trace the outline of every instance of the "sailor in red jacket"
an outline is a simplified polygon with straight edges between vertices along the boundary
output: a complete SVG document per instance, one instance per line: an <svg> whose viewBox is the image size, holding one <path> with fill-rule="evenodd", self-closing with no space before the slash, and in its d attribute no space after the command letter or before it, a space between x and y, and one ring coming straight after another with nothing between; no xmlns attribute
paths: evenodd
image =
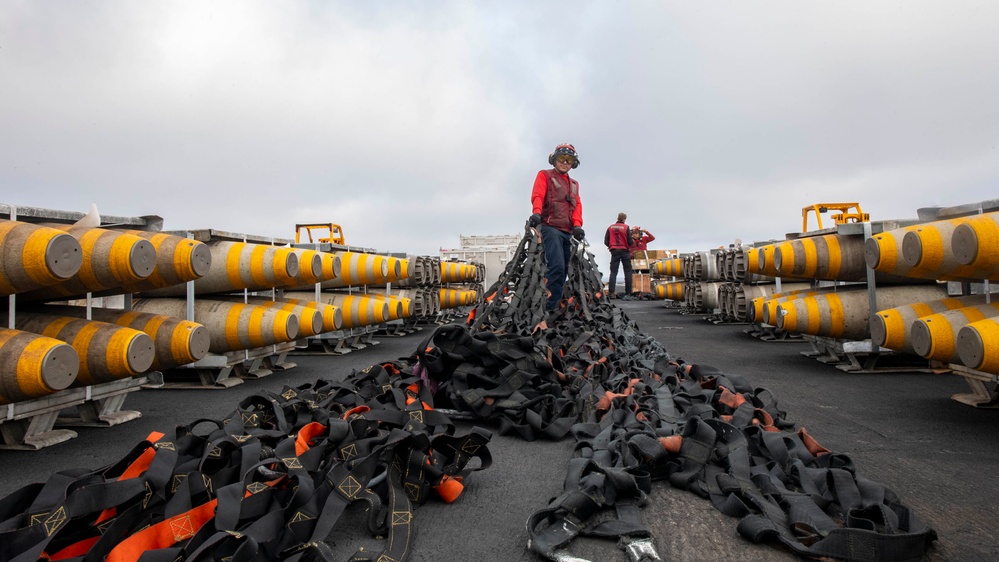
<svg viewBox="0 0 999 562"><path fill-rule="evenodd" d="M630 248L633 254L636 252L643 252L647 250L647 244L655 240L655 237L648 231L636 226L631 229L631 237Z"/></svg>
<svg viewBox="0 0 999 562"><path fill-rule="evenodd" d="M528 222L531 227L539 227L547 263L546 285L550 293L546 310L554 310L561 299L572 248L571 238L582 241L585 235L582 225L582 208L577 181L569 177L568 171L579 166L578 155L572 145L565 143L557 146L549 156L549 162L555 168L538 171L531 194L532 212Z"/></svg>
<svg viewBox="0 0 999 562"><path fill-rule="evenodd" d="M625 222L627 218L626 213L618 213L617 222L609 226L605 233L604 243L611 252L610 273L608 288L608 298L615 298L616 281L619 265L623 265L626 295L630 295L632 291L632 275L629 228Z"/></svg>

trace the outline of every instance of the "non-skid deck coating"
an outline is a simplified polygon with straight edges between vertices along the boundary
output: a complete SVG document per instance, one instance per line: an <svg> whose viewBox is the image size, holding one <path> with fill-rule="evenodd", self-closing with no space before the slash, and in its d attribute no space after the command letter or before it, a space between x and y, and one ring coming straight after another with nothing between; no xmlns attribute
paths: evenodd
<svg viewBox="0 0 999 562"><path fill-rule="evenodd" d="M743 333L744 325L712 325L698 315L684 316L658 302L617 302L634 321L687 362L712 364L729 373L744 375L754 386L771 389L792 422L805 427L824 447L853 456L859 475L886 484L926 522L935 528L941 538L924 559L931 561L999 561L999 410L977 410L951 400L949 395L969 391L962 379L954 375L912 374L849 374L801 355L807 343L765 343ZM574 441L526 443L517 438L496 436L492 440L493 467L471 475L465 492L454 505L433 501L416 509L413 561L457 560L538 561L526 548L525 519L560 492ZM224 390L147 390L129 395L123 408L142 411L141 419L110 428L78 430L80 437L47 449L30 452L0 451L0 497L67 467L95 468L119 459L149 432L204 417L221 418L233 410L240 399L259 391L309 383L318 378L339 378L373 363L410 355L429 332L425 331L402 338L379 338L381 344L338 357L294 356L298 367ZM656 545L663 561L761 561L797 559L777 549L748 543L735 532L736 520L718 513L708 501L659 481L642 513L653 529ZM358 546L375 545L358 518L345 517L329 540L346 559ZM591 561L628 560L612 541L580 539L571 544L571 554Z"/></svg>

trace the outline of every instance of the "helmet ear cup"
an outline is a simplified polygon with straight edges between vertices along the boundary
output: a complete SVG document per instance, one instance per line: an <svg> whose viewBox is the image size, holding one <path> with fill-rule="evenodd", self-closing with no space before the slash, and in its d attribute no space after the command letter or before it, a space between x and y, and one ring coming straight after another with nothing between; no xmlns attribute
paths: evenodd
<svg viewBox="0 0 999 562"><path fill-rule="evenodd" d="M548 160L549 164L553 166L555 165L556 157L558 153L558 149L566 146L572 149L572 155L574 159L573 165L570 167L575 170L579 165L579 160L575 153L574 148L570 145L560 145L556 150L556 151L550 154Z"/></svg>

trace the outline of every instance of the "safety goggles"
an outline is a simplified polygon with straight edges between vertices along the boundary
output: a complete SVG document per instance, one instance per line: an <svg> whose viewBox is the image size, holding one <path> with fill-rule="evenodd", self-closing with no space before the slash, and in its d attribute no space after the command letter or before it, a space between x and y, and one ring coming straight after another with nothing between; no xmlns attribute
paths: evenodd
<svg viewBox="0 0 999 562"><path fill-rule="evenodd" d="M574 158L570 156L560 156L556 158L556 162L562 164L567 164L571 165L571 164L575 163L575 158Z"/></svg>

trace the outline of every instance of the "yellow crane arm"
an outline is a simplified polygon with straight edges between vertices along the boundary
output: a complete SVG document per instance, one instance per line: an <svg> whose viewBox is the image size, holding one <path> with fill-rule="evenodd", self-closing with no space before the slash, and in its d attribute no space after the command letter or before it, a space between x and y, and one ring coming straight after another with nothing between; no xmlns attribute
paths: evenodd
<svg viewBox="0 0 999 562"><path fill-rule="evenodd" d="M332 223L310 223L308 224L296 224L295 243L301 243L301 235L303 228L306 232L309 243L329 243L341 245L345 245L345 240L342 228L340 225ZM328 237L318 237L314 240L312 231L315 229L328 232Z"/></svg>

